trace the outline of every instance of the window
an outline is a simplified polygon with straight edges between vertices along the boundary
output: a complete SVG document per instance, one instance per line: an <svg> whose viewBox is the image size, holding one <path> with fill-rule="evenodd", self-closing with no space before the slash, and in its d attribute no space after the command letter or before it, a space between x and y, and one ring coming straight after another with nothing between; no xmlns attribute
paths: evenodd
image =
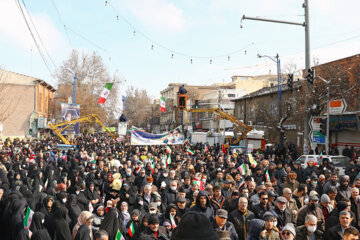
<svg viewBox="0 0 360 240"><path fill-rule="evenodd" d="M237 95L234 94L228 94L228 97L233 98Z"/></svg>
<svg viewBox="0 0 360 240"><path fill-rule="evenodd" d="M244 120L244 112L245 114L244 109L244 105L240 104L238 106L238 118Z"/></svg>
<svg viewBox="0 0 360 240"><path fill-rule="evenodd" d="M269 112L268 110L270 117L275 117L277 113L278 109L278 106L276 101L273 101L269 103Z"/></svg>

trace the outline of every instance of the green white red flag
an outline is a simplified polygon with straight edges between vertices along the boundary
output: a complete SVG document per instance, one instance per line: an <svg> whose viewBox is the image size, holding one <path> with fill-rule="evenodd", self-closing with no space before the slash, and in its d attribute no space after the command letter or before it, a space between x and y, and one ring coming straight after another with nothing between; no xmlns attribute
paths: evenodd
<svg viewBox="0 0 360 240"><path fill-rule="evenodd" d="M135 232L135 228L134 227L133 222L132 222L128 230L128 233L131 238L133 236Z"/></svg>
<svg viewBox="0 0 360 240"><path fill-rule="evenodd" d="M23 223L25 228L30 228L31 223L34 212L32 211L30 207L27 207L25 217Z"/></svg>
<svg viewBox="0 0 360 240"><path fill-rule="evenodd" d="M194 151L189 148L187 148L187 153L192 156L193 154L194 156Z"/></svg>
<svg viewBox="0 0 360 240"><path fill-rule="evenodd" d="M167 165L171 164L172 162L171 158L171 154L169 154L167 160Z"/></svg>
<svg viewBox="0 0 360 240"><path fill-rule="evenodd" d="M170 218L172 229L175 229L177 226L174 219L172 215L170 213Z"/></svg>
<svg viewBox="0 0 360 240"><path fill-rule="evenodd" d="M162 96L160 99L160 108L161 112L165 112L166 110L166 101L165 97Z"/></svg>
<svg viewBox="0 0 360 240"><path fill-rule="evenodd" d="M246 168L244 163L240 165L238 169L241 175L246 175Z"/></svg>
<svg viewBox="0 0 360 240"><path fill-rule="evenodd" d="M168 146L166 146L166 153L171 153L172 151L170 147Z"/></svg>
<svg viewBox="0 0 360 240"><path fill-rule="evenodd" d="M118 228L115 240L125 240L125 239L122 234L119 230Z"/></svg>
<svg viewBox="0 0 360 240"><path fill-rule="evenodd" d="M265 175L266 182L271 182L270 176L268 170L266 170Z"/></svg>
<svg viewBox="0 0 360 240"><path fill-rule="evenodd" d="M98 101L98 103L105 103L108 96L113 85L113 83L106 83L104 88Z"/></svg>

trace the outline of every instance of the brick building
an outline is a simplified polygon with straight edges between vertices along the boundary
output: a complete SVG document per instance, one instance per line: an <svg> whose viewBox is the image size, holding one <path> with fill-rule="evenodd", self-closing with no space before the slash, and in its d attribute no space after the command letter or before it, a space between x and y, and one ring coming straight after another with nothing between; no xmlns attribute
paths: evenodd
<svg viewBox="0 0 360 240"><path fill-rule="evenodd" d="M1 137L23 137L31 135L34 136L39 136L47 130L47 122L52 120L54 117L54 95L55 89L49 84L43 80L29 76L4 70L0 70L0 121L2 126Z"/></svg>

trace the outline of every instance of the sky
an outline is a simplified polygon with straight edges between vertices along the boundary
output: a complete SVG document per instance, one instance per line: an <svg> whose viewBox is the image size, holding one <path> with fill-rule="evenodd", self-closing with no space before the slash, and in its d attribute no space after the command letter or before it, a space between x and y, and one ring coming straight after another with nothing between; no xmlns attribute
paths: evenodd
<svg viewBox="0 0 360 240"><path fill-rule="evenodd" d="M115 72L125 81L120 88L124 91L130 86L146 89L153 98L159 98L161 90L165 89L169 83L178 82L196 85L208 85L218 82L230 82L233 75L258 75L276 72L276 65L268 58L257 58L257 54L272 56L279 54L283 68L290 64L295 64L298 71L305 67L304 56L305 43L304 27L247 20L241 21L242 15L298 22L304 22L304 10L301 1L277 0L135 0L112 0L108 1L100 0L0 0L0 67L12 71L40 78L56 86L56 79L52 76L56 71L70 56L72 49L87 53L95 51L102 57L111 74ZM360 1L356 0L339 1L333 0L310 0L310 18L311 58L323 63L360 53L360 16L358 12ZM44 63L32 38L17 3L20 3L41 51L46 59Z"/></svg>

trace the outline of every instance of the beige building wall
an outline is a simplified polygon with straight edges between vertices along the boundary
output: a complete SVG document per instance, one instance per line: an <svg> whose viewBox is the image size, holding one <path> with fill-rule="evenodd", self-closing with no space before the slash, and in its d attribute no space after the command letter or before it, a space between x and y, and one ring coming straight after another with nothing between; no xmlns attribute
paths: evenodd
<svg viewBox="0 0 360 240"><path fill-rule="evenodd" d="M9 85L7 89L9 90L7 93L9 98L13 99L10 104L9 108L9 115L3 123L3 127L2 136L13 137L23 137L28 134L29 128L29 122L31 115L34 110L34 86L18 85Z"/></svg>

